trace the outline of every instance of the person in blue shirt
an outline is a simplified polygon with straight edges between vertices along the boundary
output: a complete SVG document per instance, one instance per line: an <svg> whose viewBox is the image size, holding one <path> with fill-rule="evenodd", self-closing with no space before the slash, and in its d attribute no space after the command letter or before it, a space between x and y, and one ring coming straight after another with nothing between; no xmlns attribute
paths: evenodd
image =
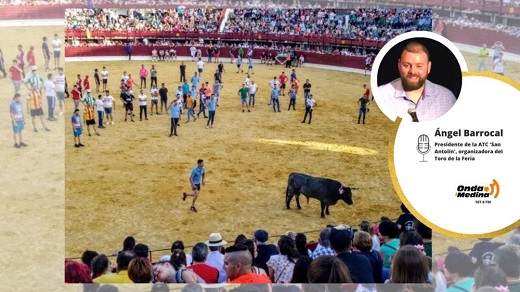
<svg viewBox="0 0 520 292"><path fill-rule="evenodd" d="M279 95L279 91L278 86L275 85L272 90L271 93L271 98L273 107L273 111L276 112L276 111L281 112L280 110Z"/></svg>
<svg viewBox="0 0 520 292"><path fill-rule="evenodd" d="M130 44L131 43L127 43L125 46L125 47L129 60L131 60L132 52L132 48Z"/></svg>
<svg viewBox="0 0 520 292"><path fill-rule="evenodd" d="M201 158L197 161L197 165L191 172L191 174L189 179L193 193L189 194L185 192L184 191L183 196L182 198L184 202L188 196L193 197L192 203L190 209L191 211L196 212L198 211L195 207L195 203L200 193L200 191L201 183L204 187L205 183L205 173L204 162Z"/></svg>
<svg viewBox="0 0 520 292"><path fill-rule="evenodd" d="M171 104L170 102L169 108L171 120L171 128L169 137L174 136L178 136L176 130L179 123L179 119L182 112L182 101L181 103L179 97L177 97Z"/></svg>
<svg viewBox="0 0 520 292"><path fill-rule="evenodd" d="M184 82L181 87L182 87L183 99L185 101L186 101L188 93L190 93L190 88L189 84L185 81Z"/></svg>
<svg viewBox="0 0 520 292"><path fill-rule="evenodd" d="M193 77L191 79L192 87L198 88L198 85L200 81L200 79L197 74L197 72L195 72Z"/></svg>
<svg viewBox="0 0 520 292"><path fill-rule="evenodd" d="M211 94L210 98L206 100L207 106L209 113L209 117L208 119L206 128L213 128L213 124L216 110L216 107L217 101L215 97L215 94Z"/></svg>

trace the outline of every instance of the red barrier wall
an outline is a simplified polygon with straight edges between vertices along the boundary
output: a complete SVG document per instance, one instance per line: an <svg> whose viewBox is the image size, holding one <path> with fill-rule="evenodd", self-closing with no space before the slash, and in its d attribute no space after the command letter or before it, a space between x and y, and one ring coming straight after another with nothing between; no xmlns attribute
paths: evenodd
<svg viewBox="0 0 520 292"><path fill-rule="evenodd" d="M106 37L111 38L135 38L139 39L146 38L173 38L188 39L188 40L201 38L206 39L239 40L256 40L282 42L303 43L301 42L324 44L331 44L353 46L358 46L383 48L385 42L345 39L326 36L299 36L268 34L246 34L224 33L204 33L194 32L172 31L135 31L129 32L107 31L91 31L91 38L102 38ZM78 38L86 38L86 31L80 30L69 30L64 33L67 38L75 37Z"/></svg>
<svg viewBox="0 0 520 292"><path fill-rule="evenodd" d="M307 52L303 52L305 59L305 63L339 66L364 69L365 57L337 56L326 54L322 54ZM97 47L65 47L66 57L81 57L104 56L126 56L126 52L124 46L114 46L106 47L101 46ZM133 56L151 56L152 47L141 46L133 46ZM189 47L182 46L184 47L175 47L178 56L189 56ZM270 50L264 49L255 49L253 57L255 59L260 59L260 56L263 51L269 52ZM221 48L220 57L229 58L229 48ZM204 57L206 55L205 49L201 48ZM246 64L247 60L244 60L244 64ZM274 55L275 52L271 51ZM159 47L153 47L158 49Z"/></svg>
<svg viewBox="0 0 520 292"><path fill-rule="evenodd" d="M450 25L446 25L443 33L445 37L454 42L477 46L479 47L486 43L490 48L496 40L500 40L504 45L505 51L516 54L520 54L520 38L518 37L511 36L503 32L494 31L490 30L475 28L463 28L457 27Z"/></svg>

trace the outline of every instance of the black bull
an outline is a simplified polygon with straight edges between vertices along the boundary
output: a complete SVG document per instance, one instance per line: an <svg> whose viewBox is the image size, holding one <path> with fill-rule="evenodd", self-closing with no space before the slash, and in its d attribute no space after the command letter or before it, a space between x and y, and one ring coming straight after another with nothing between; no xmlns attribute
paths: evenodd
<svg viewBox="0 0 520 292"><path fill-rule="evenodd" d="M293 196L296 196L296 201L298 209L301 209L299 198L300 194L304 195L309 201L309 198L314 198L319 200L321 204L321 218L325 217L324 211L329 216L329 205L335 205L339 199L344 201L349 205L353 205L351 188L344 186L341 182L325 178L319 178L299 173L290 173L288 180L288 184L286 190L286 205L287 209L290 209L290 203Z"/></svg>

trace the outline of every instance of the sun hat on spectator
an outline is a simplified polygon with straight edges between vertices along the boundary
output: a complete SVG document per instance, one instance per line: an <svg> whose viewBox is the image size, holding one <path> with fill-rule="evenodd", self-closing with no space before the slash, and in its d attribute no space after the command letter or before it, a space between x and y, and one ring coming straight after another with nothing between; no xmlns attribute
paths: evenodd
<svg viewBox="0 0 520 292"><path fill-rule="evenodd" d="M205 244L210 247L213 246L221 246L226 244L228 243L224 240L223 239L220 233L211 233L208 241L205 241Z"/></svg>

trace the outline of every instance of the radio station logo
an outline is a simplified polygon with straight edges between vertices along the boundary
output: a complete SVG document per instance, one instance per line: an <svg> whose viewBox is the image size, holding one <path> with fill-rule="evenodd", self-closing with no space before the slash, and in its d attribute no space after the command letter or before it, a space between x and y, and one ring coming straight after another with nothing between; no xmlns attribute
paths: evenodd
<svg viewBox="0 0 520 292"><path fill-rule="evenodd" d="M455 194L456 198L462 198L479 199L474 202L479 203L491 203L490 198L494 198L495 199L499 197L500 191L500 185L494 178L489 185L459 185Z"/></svg>

